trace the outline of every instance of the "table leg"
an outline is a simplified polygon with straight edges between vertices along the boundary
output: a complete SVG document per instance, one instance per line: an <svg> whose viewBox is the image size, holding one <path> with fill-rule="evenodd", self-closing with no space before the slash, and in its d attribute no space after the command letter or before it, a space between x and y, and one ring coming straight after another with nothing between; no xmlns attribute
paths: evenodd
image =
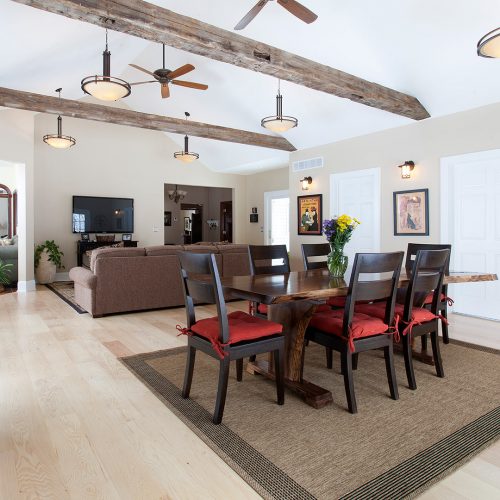
<svg viewBox="0 0 500 500"><path fill-rule="evenodd" d="M304 342L305 332L313 313L316 308L316 304L306 301L299 301L269 306L268 315L269 320L282 324L285 337L285 385L304 399L306 403L318 409L332 403L333 399L331 392L303 379L304 351ZM262 360L247 364L247 370L251 373L258 373L274 379L271 356L269 360Z"/></svg>

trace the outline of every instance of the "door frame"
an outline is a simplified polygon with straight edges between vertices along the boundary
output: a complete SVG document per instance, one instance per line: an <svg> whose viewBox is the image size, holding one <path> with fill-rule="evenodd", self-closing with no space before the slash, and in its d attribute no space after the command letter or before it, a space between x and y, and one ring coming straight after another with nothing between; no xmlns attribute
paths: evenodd
<svg viewBox="0 0 500 500"><path fill-rule="evenodd" d="M274 191L269 191L264 193L264 245L270 245L270 236L271 216L270 212L271 200L275 198L290 198L289 194L289 190L278 190Z"/></svg>
<svg viewBox="0 0 500 500"><path fill-rule="evenodd" d="M372 168L352 170L352 171L337 172L330 174L330 213L332 217L335 215L341 215L338 211L339 189L338 180L340 176L361 177L369 173L374 174L375 186L374 185L375 203L378 208L378 216L373 219L375 220L374 231L375 238L374 245L374 252L380 252L381 240L381 171L380 167L372 167Z"/></svg>

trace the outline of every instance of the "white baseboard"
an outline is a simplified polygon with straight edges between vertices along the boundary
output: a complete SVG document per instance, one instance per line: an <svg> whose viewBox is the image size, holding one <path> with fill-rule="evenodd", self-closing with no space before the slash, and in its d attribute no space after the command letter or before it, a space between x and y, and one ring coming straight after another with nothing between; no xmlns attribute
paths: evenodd
<svg viewBox="0 0 500 500"><path fill-rule="evenodd" d="M35 280L31 280L27 281L18 281L17 286L17 292L20 293L25 293L33 291L36 291L36 287Z"/></svg>
<svg viewBox="0 0 500 500"><path fill-rule="evenodd" d="M61 273L56 273L55 277L55 281L70 281L69 274L69 272L63 272Z"/></svg>

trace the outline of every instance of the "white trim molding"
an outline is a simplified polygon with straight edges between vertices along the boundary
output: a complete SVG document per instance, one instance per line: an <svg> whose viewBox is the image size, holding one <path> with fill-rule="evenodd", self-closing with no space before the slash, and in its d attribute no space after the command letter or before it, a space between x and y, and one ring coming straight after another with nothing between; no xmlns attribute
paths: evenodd
<svg viewBox="0 0 500 500"><path fill-rule="evenodd" d="M35 280L31 280L27 281L18 281L17 286L17 292L20 293L25 293L29 292L36 291L36 285Z"/></svg>

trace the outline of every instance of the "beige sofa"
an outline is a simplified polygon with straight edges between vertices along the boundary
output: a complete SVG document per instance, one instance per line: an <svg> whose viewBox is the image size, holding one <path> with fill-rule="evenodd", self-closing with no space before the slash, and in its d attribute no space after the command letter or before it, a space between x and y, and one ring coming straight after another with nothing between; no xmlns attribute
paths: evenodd
<svg viewBox="0 0 500 500"><path fill-rule="evenodd" d="M187 251L201 253L214 253L220 273L224 277L250 274L248 251L248 245L224 244L214 244L205 246L199 245L175 246L157 246L142 248L101 248L93 251L90 260L90 269L76 267L70 270L70 279L74 281L75 297L76 302L95 317L115 313L171 307L184 305L184 301L178 256L179 251Z"/></svg>

